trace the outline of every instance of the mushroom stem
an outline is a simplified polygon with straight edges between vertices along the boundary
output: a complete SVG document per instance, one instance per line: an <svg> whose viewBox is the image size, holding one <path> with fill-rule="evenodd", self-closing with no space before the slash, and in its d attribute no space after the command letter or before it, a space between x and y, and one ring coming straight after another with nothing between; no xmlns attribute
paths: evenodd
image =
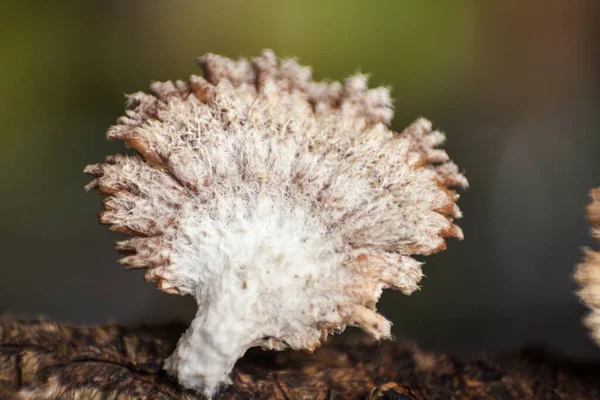
<svg viewBox="0 0 600 400"><path fill-rule="evenodd" d="M173 354L165 360L164 369L173 376L186 388L201 391L210 398L221 385L227 385L231 383L229 375L236 361L243 356L245 352L250 346L247 340L244 324L230 323L229 319L214 313L205 314L199 310L197 316L192 322L190 326L180 339Z"/></svg>

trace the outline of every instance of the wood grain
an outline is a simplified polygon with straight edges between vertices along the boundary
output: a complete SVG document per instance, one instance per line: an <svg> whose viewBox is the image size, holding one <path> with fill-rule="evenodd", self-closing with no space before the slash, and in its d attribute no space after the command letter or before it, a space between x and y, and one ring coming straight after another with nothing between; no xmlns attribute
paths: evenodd
<svg viewBox="0 0 600 400"><path fill-rule="evenodd" d="M600 399L600 364L584 364L567 361L540 349L528 349L510 354L482 356L471 360L460 360L450 355L423 352L414 344L404 341L378 343L362 337L342 334L310 354L290 351L274 352L253 349L237 364L232 375L233 385L216 394L219 399L436 399ZM125 399L188 400L204 398L196 393L183 390L161 370L163 359L171 353L184 327L179 325L131 328L114 325L95 327L74 327L43 320L28 321L3 316L0 320L0 399Z"/></svg>

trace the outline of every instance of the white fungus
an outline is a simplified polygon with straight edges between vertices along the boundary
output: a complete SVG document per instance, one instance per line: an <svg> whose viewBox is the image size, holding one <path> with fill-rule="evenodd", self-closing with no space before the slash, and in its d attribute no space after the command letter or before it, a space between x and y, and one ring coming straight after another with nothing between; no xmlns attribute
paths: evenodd
<svg viewBox="0 0 600 400"><path fill-rule="evenodd" d="M596 343L600 345L600 251L587 248L584 251L584 258L582 263L577 266L574 276L575 281L581 286L578 294L583 303L590 308L591 312L586 317L584 321L585 325L591 330L591 336ZM600 242L600 188L596 188L589 193L592 201L587 208L588 219L592 225L591 233L596 242Z"/></svg>
<svg viewBox="0 0 600 400"><path fill-rule="evenodd" d="M108 140L122 140L139 154L109 156L105 163L87 166L85 172L96 177L86 188L107 195L99 222L136 237L117 244L118 250L126 255L120 262L128 268L147 268L146 278L166 292L194 296L198 304L197 315L164 366L185 387L211 394L221 385L228 383L230 370L249 348L314 350L327 335L344 330L347 325L359 326L377 340L389 338L391 323L376 312L376 304L384 288L392 288L409 294L416 290L422 275L420 264L410 256L430 254L445 249L445 238L462 238L462 232L452 221L462 215L455 203L459 196L450 188L468 186L465 178L439 147L446 137L421 118L400 134L389 129L393 112L388 88L368 89L366 75L351 76L343 84L312 81L311 70L290 59L280 60L267 50L258 59L233 61L210 53L199 59L205 76L191 76L188 81L153 83L150 94L138 93L129 96L130 108L107 133Z"/></svg>

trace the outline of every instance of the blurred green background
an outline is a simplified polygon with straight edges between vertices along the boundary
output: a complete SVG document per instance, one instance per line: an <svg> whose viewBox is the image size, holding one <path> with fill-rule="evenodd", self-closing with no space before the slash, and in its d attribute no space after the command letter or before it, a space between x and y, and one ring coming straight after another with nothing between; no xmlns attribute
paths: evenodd
<svg viewBox="0 0 600 400"><path fill-rule="evenodd" d="M371 85L392 85L396 111L394 128L400 130L419 116L427 117L448 134L448 152L469 178L471 187L460 200L466 241L449 243L449 251L425 259L423 290L409 297L387 290L380 304L382 313L394 321L394 335L416 339L424 348L464 353L513 349L531 342L541 342L575 357L600 359L600 351L592 344L580 322L585 311L576 298L570 276L581 255L580 246L591 244L584 212L588 190L600 182L600 1L583 1L349 1L138 1L4 2L0 6L0 174L1 248L0 311L33 317L39 315L76 323L138 323L192 318L195 310L193 299L166 295L143 281L140 273L126 271L118 265L113 242L120 238L96 223L102 198L84 192L83 166L123 149L122 143L107 143L103 133L124 111L125 93L146 89L152 80L182 79L200 72L194 60L207 51L233 57L258 55L263 48L273 48L279 56L292 56L313 67L315 78L341 79L357 71L371 73Z"/></svg>

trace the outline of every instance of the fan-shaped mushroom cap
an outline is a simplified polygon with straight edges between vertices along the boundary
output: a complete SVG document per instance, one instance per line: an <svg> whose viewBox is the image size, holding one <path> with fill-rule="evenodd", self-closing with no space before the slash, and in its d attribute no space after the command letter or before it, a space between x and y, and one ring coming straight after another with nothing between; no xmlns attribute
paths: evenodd
<svg viewBox="0 0 600 400"><path fill-rule="evenodd" d="M584 320L585 325L590 329L592 338L600 345L600 252L587 248L584 251L584 257L582 263L577 266L574 276L575 280L582 288L577 292L582 301L589 307L591 311ZM596 241L600 241L600 187L590 192L591 203L587 207L588 218L592 226L591 234Z"/></svg>
<svg viewBox="0 0 600 400"><path fill-rule="evenodd" d="M445 238L462 238L461 229L452 222L461 215L455 202L459 197L452 188L467 186L467 181L443 150L437 148L446 138L422 118L399 134L389 129L393 112L388 88L368 89L366 75L351 76L343 84L312 81L310 69L290 59L280 60L267 50L258 59L233 61L210 53L199 60L205 76L191 76L188 81L153 83L150 94L136 93L128 97L131 108L107 133L109 140L122 140L139 154L109 156L103 164L91 165L84 170L96 178L85 188L108 195L99 221L134 237L118 244L117 249L126 255L120 262L128 268L147 268L146 279L157 282L159 290L195 297L199 306L197 316L165 366L184 386L200 389L209 394L226 381L233 364L252 346L281 350L288 347L313 351L328 334L343 331L347 325L358 325L376 339L389 338L391 323L375 311L383 288L394 288L408 294L417 289L422 275L420 264L410 256L430 254L445 249Z"/></svg>

